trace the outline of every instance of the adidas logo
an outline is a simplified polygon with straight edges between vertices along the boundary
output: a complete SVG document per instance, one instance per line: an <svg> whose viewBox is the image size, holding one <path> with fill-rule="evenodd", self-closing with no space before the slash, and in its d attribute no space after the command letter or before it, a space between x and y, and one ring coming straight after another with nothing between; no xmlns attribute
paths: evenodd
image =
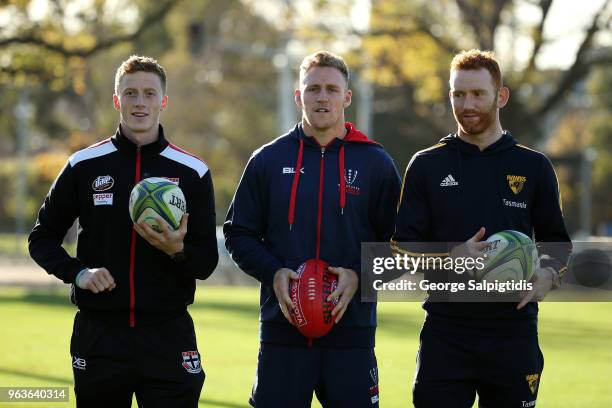
<svg viewBox="0 0 612 408"><path fill-rule="evenodd" d="M455 186L459 185L459 183L455 181L455 180L451 174L450 174L445 178L444 178L442 182L441 181L440 186L446 187Z"/></svg>

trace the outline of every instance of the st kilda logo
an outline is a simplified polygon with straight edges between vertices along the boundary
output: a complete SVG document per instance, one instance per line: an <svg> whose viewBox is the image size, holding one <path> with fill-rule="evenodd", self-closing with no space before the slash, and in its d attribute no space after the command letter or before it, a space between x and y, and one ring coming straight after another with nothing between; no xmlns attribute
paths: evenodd
<svg viewBox="0 0 612 408"><path fill-rule="evenodd" d="M108 190L112 188L114 184L114 182L113 178L109 175L104 175L106 176L99 176L93 181L92 186L93 190L99 192Z"/></svg>

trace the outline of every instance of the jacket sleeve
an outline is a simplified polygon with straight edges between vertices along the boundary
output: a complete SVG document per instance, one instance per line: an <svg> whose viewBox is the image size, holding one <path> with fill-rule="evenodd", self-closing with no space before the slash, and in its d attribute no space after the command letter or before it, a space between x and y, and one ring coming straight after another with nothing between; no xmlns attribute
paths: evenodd
<svg viewBox="0 0 612 408"><path fill-rule="evenodd" d="M400 195L401 183L400 177L394 163L391 158L387 156L386 166L381 173L377 187L374 191L374 204L371 209L371 219L376 232L376 240L379 242L389 242L394 232L397 204Z"/></svg>
<svg viewBox="0 0 612 408"><path fill-rule="evenodd" d="M572 244L564 222L562 211L560 193L556 174L552 164L549 159L542 155L542 165L540 173L541 177L536 187L532 216L536 243L540 257L541 267L552 267L562 279L567 267L568 259L572 250Z"/></svg>
<svg viewBox="0 0 612 408"><path fill-rule="evenodd" d="M430 242L431 220L431 211L424 180L426 170L423 166L423 159L418 154L413 157L408 165L405 173L398 205L394 236L391 239L391 248L395 254L405 254L412 257L422 256L435 257L443 257L448 256L448 248L446 243L436 243Z"/></svg>
<svg viewBox="0 0 612 408"><path fill-rule="evenodd" d="M38 214L38 217L28 239L30 255L36 263L49 273L54 275L66 283L74 283L77 273L87 267L77 258L71 257L62 246L62 243L67 231L73 224L75 219L79 216L78 203L78 195L74 171L69 162L68 162L60 173L51 187Z"/></svg>
<svg viewBox="0 0 612 408"><path fill-rule="evenodd" d="M395 224L397 203L399 198L401 185L401 180L396 167L390 156L386 155L386 161L376 171L379 177L375 177L376 185L371 189L370 208L370 222L374 229L375 237L374 241L381 244L375 244L373 248L362 247L361 263L366 259L371 262L374 257L392 257L393 255L388 244L393 235ZM379 276L368 272L368 282L365 286L369 292L374 279L382 279L385 281L390 281L400 276L404 273L393 273L387 270L383 276ZM352 269L358 272L358 276L363 279L364 271L371 271L370 264L363 269L361 264L352 267Z"/></svg>
<svg viewBox="0 0 612 408"><path fill-rule="evenodd" d="M209 169L197 183L197 190L194 195L195 199L193 203L187 203L189 216L187 230L184 240L184 244L185 260L176 264L178 271L188 277L204 280L212 274L218 262L219 256L216 235L216 220L214 191L211 173Z"/></svg>
<svg viewBox="0 0 612 408"><path fill-rule="evenodd" d="M267 190L264 177L264 169L261 156L263 152L259 151L251 157L246 167L229 208L224 225L225 244L233 260L243 271L252 276L262 283L271 286L275 272L284 266L281 262L267 250L263 243L266 221L266 202L265 191Z"/></svg>

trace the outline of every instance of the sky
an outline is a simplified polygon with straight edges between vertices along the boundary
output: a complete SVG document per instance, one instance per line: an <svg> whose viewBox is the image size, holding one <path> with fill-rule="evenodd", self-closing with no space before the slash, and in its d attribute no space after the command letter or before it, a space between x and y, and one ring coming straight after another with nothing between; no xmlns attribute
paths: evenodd
<svg viewBox="0 0 612 408"><path fill-rule="evenodd" d="M574 62L566 56L573 56L584 36L584 31L590 24L595 13L604 4L605 0L555 0L549 12L544 31L545 38L550 39L541 49L536 64L540 69L553 68L567 68ZM506 60L513 59L518 69L526 63L529 58L532 49L531 42L527 37L510 38L502 32L497 40L498 47L496 51L499 56ZM339 4L353 4L349 22L357 29L367 29L372 4L371 0L335 0ZM284 9L278 6L279 0L243 0L272 22L282 20ZM539 8L526 1L521 1L515 15L519 24L534 26L540 19ZM313 19L334 18L331 16L319 16L313 6L314 0L292 0L292 4L297 9L301 19ZM608 32L604 35L600 34L599 38L604 45L612 46L612 34ZM608 7L608 15L612 14L612 1ZM510 50L514 50L514 55L509 56Z"/></svg>
<svg viewBox="0 0 612 408"><path fill-rule="evenodd" d="M591 23L593 17L606 0L555 0L549 12L545 29L545 37L553 40L549 45L544 45L536 62L539 68L547 68L551 67L566 68L574 62L566 56L574 55L584 37L584 31ZM527 22L534 22L534 6L524 5L517 10L518 19ZM531 50L530 44L517 47L517 60L524 60L528 58ZM612 47L612 35L608 30L607 34L600 35L601 42ZM612 2L608 7L608 15L612 14ZM535 15L535 22L539 21L539 14Z"/></svg>

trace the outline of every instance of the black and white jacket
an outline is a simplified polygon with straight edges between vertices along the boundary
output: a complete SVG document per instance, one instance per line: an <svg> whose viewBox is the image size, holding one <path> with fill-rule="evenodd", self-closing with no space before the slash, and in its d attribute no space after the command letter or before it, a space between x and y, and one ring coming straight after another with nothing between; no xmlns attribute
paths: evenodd
<svg viewBox="0 0 612 408"><path fill-rule="evenodd" d="M215 224L214 192L210 171L203 161L168 142L160 125L158 141L138 147L123 135L120 126L114 136L73 154L52 186L39 212L37 221L29 237L29 250L33 259L49 273L68 283L74 284L71 299L82 311L97 315L101 318L133 326L138 323L155 322L184 312L193 301L195 289L195 279L206 279L216 267L218 260ZM151 177L164 177L176 182L185 194L189 216L187 234L184 239L186 259L176 263L166 254L152 246L136 233L129 215L128 204L131 190L139 180ZM96 294L74 286L76 276L82 269L106 267L115 279L116 289ZM70 257L61 245L66 232L78 217L79 221L77 257Z"/></svg>

